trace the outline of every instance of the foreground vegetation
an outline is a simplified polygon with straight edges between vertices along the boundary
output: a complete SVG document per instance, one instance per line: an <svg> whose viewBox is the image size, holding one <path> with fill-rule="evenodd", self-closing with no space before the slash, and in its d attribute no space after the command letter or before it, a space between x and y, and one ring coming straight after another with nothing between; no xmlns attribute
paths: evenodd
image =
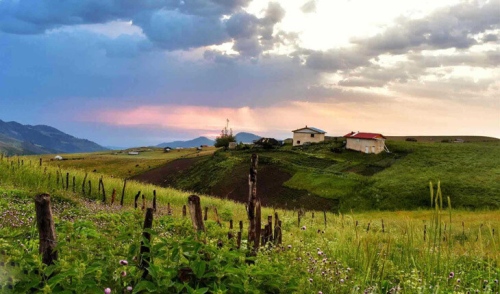
<svg viewBox="0 0 500 294"><path fill-rule="evenodd" d="M246 241L238 250L233 239L227 240L228 221L247 221L244 205L203 196L201 205L211 207L206 233L195 234L189 219L181 216L182 205L186 204L188 193L127 181L123 205L109 203L113 188L121 195L123 180L106 176L102 177L108 197L103 202L103 194L95 188L101 175L82 171L35 164L28 165L28 158L4 158L0 163L0 284L2 293L42 292L47 293L101 293L108 288L113 293L133 292L188 293L465 293L495 293L499 291L500 265L500 211L480 211L474 212L450 209L454 200L444 197L434 184L430 190L427 182L427 201L429 209L413 211L375 212L336 214L326 213L326 225L322 212L306 212L299 225L296 211L276 210L282 222L283 246L266 246L255 256L249 255ZM58 241L59 260L53 265L44 266L38 253L38 235L34 221L33 196L40 192L50 192L52 198ZM142 278L143 270L138 265L144 211L133 208L134 196L139 190L147 197L148 207L155 189L157 194L159 209L155 216L150 247L152 259L146 278ZM223 226L217 225L211 208L217 208ZM82 187L84 178L95 184L90 193L87 182ZM262 216L273 215L273 210L265 208ZM170 204L173 212L170 216L165 206ZM242 240L246 239L246 222ZM75 176L75 190L71 183Z"/></svg>

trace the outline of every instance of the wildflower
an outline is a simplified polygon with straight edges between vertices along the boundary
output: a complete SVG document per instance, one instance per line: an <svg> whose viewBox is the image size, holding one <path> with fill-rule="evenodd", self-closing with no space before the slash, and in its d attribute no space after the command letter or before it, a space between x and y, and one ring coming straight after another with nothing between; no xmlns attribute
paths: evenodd
<svg viewBox="0 0 500 294"><path fill-rule="evenodd" d="M306 226L304 226L300 229L302 230L306 230Z"/></svg>
<svg viewBox="0 0 500 294"><path fill-rule="evenodd" d="M120 260L119 264L120 262L120 265L128 265L128 261L126 260Z"/></svg>
<svg viewBox="0 0 500 294"><path fill-rule="evenodd" d="M340 279L340 283L344 283L344 279Z"/></svg>
<svg viewBox="0 0 500 294"><path fill-rule="evenodd" d="M106 288L105 290L104 288L104 293L106 294L110 294L111 293L111 289L110 288Z"/></svg>
<svg viewBox="0 0 500 294"><path fill-rule="evenodd" d="M318 291L318 294L323 294L323 292L322 291Z"/></svg>
<svg viewBox="0 0 500 294"><path fill-rule="evenodd" d="M457 279L456 282L459 283L461 282L461 279Z"/></svg>
<svg viewBox="0 0 500 294"><path fill-rule="evenodd" d="M312 283L313 281L313 279L311 278L309 278L309 282Z"/></svg>
<svg viewBox="0 0 500 294"><path fill-rule="evenodd" d="M450 272L448 279L449 277L449 279L453 278L455 274L453 273L455 272Z"/></svg>
<svg viewBox="0 0 500 294"><path fill-rule="evenodd" d="M292 245L289 245L287 246L289 250L290 249L292 248Z"/></svg>
<svg viewBox="0 0 500 294"><path fill-rule="evenodd" d="M132 291L133 290L132 286L127 286L126 289L128 291Z"/></svg>
<svg viewBox="0 0 500 294"><path fill-rule="evenodd" d="M323 252L322 251L318 251L317 254L319 255L323 255Z"/></svg>
<svg viewBox="0 0 500 294"><path fill-rule="evenodd" d="M126 271L122 271L121 274L122 277L125 277L127 275Z"/></svg>

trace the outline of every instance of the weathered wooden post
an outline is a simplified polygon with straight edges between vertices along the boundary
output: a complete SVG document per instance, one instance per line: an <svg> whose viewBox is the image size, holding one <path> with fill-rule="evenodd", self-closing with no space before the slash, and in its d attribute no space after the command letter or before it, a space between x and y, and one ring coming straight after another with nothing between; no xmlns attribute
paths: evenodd
<svg viewBox="0 0 500 294"><path fill-rule="evenodd" d="M137 203L139 196L140 198L141 191L138 191L138 192L135 197L134 200L134 208L137 209Z"/></svg>
<svg viewBox="0 0 500 294"><path fill-rule="evenodd" d="M242 232L243 230L243 222L241 219L239 222L239 231Z"/></svg>
<svg viewBox="0 0 500 294"><path fill-rule="evenodd" d="M187 214L186 209L186 205L183 205L182 212L182 216L185 217L186 217L186 212Z"/></svg>
<svg viewBox="0 0 500 294"><path fill-rule="evenodd" d="M167 215L171 216L172 215L172 211L170 203L167 203Z"/></svg>
<svg viewBox="0 0 500 294"><path fill-rule="evenodd" d="M238 233L237 231L237 248L238 250L241 246L241 243L242 233L240 230Z"/></svg>
<svg viewBox="0 0 500 294"><path fill-rule="evenodd" d="M153 205L152 203L153 207L153 211L155 212L157 211L157 207L156 198L157 197L156 194L156 190L153 190L153 196L154 194L153 201Z"/></svg>
<svg viewBox="0 0 500 294"><path fill-rule="evenodd" d="M254 247L254 251L257 251L259 246L260 240L261 220L260 201L257 196L257 174L258 158L257 154L252 154L251 159L251 166L249 170L249 176L248 180L249 188L249 196L247 208L249 222L248 245L253 243Z"/></svg>
<svg viewBox="0 0 500 294"><path fill-rule="evenodd" d="M102 190L102 202L105 203L106 203L106 194L104 184L101 176L100 182Z"/></svg>
<svg viewBox="0 0 500 294"><path fill-rule="evenodd" d="M66 175L66 187L65 187L67 191L69 188L69 172L67 172Z"/></svg>
<svg viewBox="0 0 500 294"><path fill-rule="evenodd" d="M123 206L124 200L125 191L127 180L126 178L124 181L121 197L120 204L122 206Z"/></svg>
<svg viewBox="0 0 500 294"><path fill-rule="evenodd" d="M144 271L142 277L143 279L147 277L148 273L148 269L151 258L150 253L151 235L149 231L152 227L153 219L153 208L147 208L143 229L143 237L141 242L140 253L141 260L140 261L140 266ZM146 245L145 240L148 240Z"/></svg>
<svg viewBox="0 0 500 294"><path fill-rule="evenodd" d="M298 210L297 214L298 216L298 227L300 227L301 217L301 210Z"/></svg>
<svg viewBox="0 0 500 294"><path fill-rule="evenodd" d="M145 196L146 195L142 194L142 205L141 210L145 210L146 209L146 205Z"/></svg>
<svg viewBox="0 0 500 294"><path fill-rule="evenodd" d="M194 227L198 232L205 231L202 214L200 199L200 197L196 195L192 195L188 197L188 202L191 219Z"/></svg>
<svg viewBox="0 0 500 294"><path fill-rule="evenodd" d="M266 234L267 236L267 242L272 242L273 240L273 230L272 219L272 215L271 215L269 216L268 217L268 226Z"/></svg>
<svg viewBox="0 0 500 294"><path fill-rule="evenodd" d="M233 221L231 218L229 222L230 228L228 228L232 230L233 228Z"/></svg>
<svg viewBox="0 0 500 294"><path fill-rule="evenodd" d="M42 256L42 262L47 265L54 264L54 261L58 259L58 252L55 250L57 241L54 222L52 217L52 213L50 205L50 195L45 193L44 194L40 194L35 197L35 205L37 226L39 233L39 252Z"/></svg>
<svg viewBox="0 0 500 294"><path fill-rule="evenodd" d="M222 227L222 224L221 224L217 209L218 208L214 207L214 210L217 224L221 227Z"/></svg>
<svg viewBox="0 0 500 294"><path fill-rule="evenodd" d="M116 195L116 190L117 189L113 188L111 199L111 205L113 205L115 201Z"/></svg>
<svg viewBox="0 0 500 294"><path fill-rule="evenodd" d="M382 226L382 233L386 232L385 231L384 220L383 219L381 220Z"/></svg>
<svg viewBox="0 0 500 294"><path fill-rule="evenodd" d="M85 187L86 181L88 174L86 171L82 184L82 192L85 196Z"/></svg>
<svg viewBox="0 0 500 294"><path fill-rule="evenodd" d="M206 221L208 220L208 207L205 207L204 210L204 216L203 220Z"/></svg>
<svg viewBox="0 0 500 294"><path fill-rule="evenodd" d="M91 180L89 180L88 183L89 187L88 196L91 196L92 185L91 184Z"/></svg>
<svg viewBox="0 0 500 294"><path fill-rule="evenodd" d="M42 158L39 158L39 165L41 168L42 164Z"/></svg>
<svg viewBox="0 0 500 294"><path fill-rule="evenodd" d="M76 178L77 177L73 176L72 181L72 190L74 194L76 191Z"/></svg>
<svg viewBox="0 0 500 294"><path fill-rule="evenodd" d="M323 211L324 215L324 223L326 229L327 226L327 218L326 211L327 210Z"/></svg>
<svg viewBox="0 0 500 294"><path fill-rule="evenodd" d="M60 171L56 170L56 185L59 186L59 172Z"/></svg>

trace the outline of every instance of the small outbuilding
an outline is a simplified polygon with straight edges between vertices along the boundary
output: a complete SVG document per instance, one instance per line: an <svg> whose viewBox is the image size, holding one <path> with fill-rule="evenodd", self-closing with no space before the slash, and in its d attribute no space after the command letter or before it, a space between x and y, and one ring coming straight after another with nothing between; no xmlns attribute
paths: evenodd
<svg viewBox="0 0 500 294"><path fill-rule="evenodd" d="M325 140L325 136L326 132L317 128L313 127L308 127L307 125L303 128L297 129L292 131L293 133L293 146L300 146L305 144L306 143L317 143L322 142Z"/></svg>
<svg viewBox="0 0 500 294"><path fill-rule="evenodd" d="M273 138L261 138L253 143L255 147L260 147L265 149L269 149L277 147L279 147L283 144L281 142Z"/></svg>
<svg viewBox="0 0 500 294"><path fill-rule="evenodd" d="M346 149L348 149L363 152L368 154L371 153L376 154L380 153L385 150L388 151L387 147L385 146L385 142L386 138L382 134L376 133L355 132L351 132L343 137L346 138Z"/></svg>
<svg viewBox="0 0 500 294"><path fill-rule="evenodd" d="M54 160L63 160L63 157L59 155L56 155L54 158Z"/></svg>
<svg viewBox="0 0 500 294"><path fill-rule="evenodd" d="M130 151L129 150L128 155L137 155L140 153L137 151Z"/></svg>

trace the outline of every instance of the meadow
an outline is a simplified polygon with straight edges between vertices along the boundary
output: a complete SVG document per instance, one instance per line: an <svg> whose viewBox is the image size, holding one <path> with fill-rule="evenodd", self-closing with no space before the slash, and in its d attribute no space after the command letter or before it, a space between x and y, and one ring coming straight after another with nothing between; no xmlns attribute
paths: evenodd
<svg viewBox="0 0 500 294"><path fill-rule="evenodd" d="M500 214L498 210L458 210L453 208L453 198L448 198L446 189L436 183L427 183L427 208L410 211L390 211L350 212L337 214L319 211L304 211L299 222L298 211L267 208L262 209L263 218L277 213L282 222L283 244L266 244L254 256L247 245L247 217L244 205L201 195L201 204L210 209L205 232L195 233L189 217L183 217L181 211L190 193L127 181L123 206L118 203L125 182L119 177L48 165L45 161L41 167L33 157L11 157L0 160L0 290L4 293L102 293L109 289L110 293L404 293L495 293L499 291L500 265ZM59 258L52 266L44 265L38 253L38 233L36 229L33 197L42 192L50 192L56 227ZM147 276L143 278L144 268L140 267L139 247L142 241L144 210L134 207L134 198L138 191L145 195L146 206L150 206L154 190L158 196L158 210L155 214L149 247L152 260L147 269ZM234 238L228 240L229 220L244 223L241 248L237 248ZM96 187L99 179L103 181L107 197ZM220 227L213 211L216 207L221 221ZM118 196L112 205L111 196L114 189Z"/></svg>
<svg viewBox="0 0 500 294"><path fill-rule="evenodd" d="M339 154L331 151L343 145L340 140L299 147L287 145L278 149L253 149L224 152L217 151L215 155L199 161L190 169L178 174L173 186L185 190L191 190L203 193L210 193L212 188L234 182L232 179L247 168L247 159L253 151L260 155L261 166L273 166L292 176L281 185L297 192L306 191L312 195L332 200L332 204L328 209L343 212L379 209L384 210L404 210L423 209L428 207L428 183L440 181L446 197L450 196L455 207L466 209L500 209L500 140L492 140L484 142L478 140L464 143L420 142L409 142L398 140L388 140L386 144L392 153L368 154L347 150ZM296 203L299 208L304 203ZM245 185L244 179L241 184Z"/></svg>

